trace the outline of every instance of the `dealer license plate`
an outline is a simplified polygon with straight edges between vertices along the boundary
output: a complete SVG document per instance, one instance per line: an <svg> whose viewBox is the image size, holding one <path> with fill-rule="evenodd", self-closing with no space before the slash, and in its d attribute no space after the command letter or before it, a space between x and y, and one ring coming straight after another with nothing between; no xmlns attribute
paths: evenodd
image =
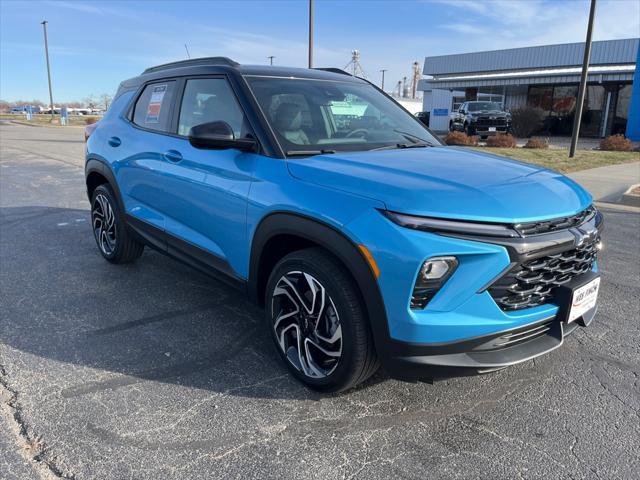
<svg viewBox="0 0 640 480"><path fill-rule="evenodd" d="M488 130L490 132L496 132L496 127L489 127Z"/></svg>
<svg viewBox="0 0 640 480"><path fill-rule="evenodd" d="M573 293L573 295L571 307L567 321L569 323L577 319L590 310L595 307L597 300L600 282L600 277L599 277L576 289Z"/></svg>

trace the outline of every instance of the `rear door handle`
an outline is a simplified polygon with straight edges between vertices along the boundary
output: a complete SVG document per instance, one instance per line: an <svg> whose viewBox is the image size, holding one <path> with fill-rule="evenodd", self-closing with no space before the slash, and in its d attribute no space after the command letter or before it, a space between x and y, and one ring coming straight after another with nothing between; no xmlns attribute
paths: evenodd
<svg viewBox="0 0 640 480"><path fill-rule="evenodd" d="M110 137L108 141L108 144L113 147L117 147L121 145L121 141L119 137L117 137L113 136L115 137Z"/></svg>
<svg viewBox="0 0 640 480"><path fill-rule="evenodd" d="M183 158L180 152L179 152L175 150L169 150L163 154L164 158L169 161L173 163L175 163L180 162Z"/></svg>

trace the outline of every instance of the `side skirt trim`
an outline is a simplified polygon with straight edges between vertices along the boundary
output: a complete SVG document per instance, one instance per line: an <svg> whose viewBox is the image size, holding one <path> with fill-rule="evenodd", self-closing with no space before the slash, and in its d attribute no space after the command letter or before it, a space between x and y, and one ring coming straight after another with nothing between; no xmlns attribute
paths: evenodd
<svg viewBox="0 0 640 480"><path fill-rule="evenodd" d="M129 214L125 215L127 225L141 241L160 252L226 284L247 293L247 281L234 273L232 268L226 260L193 244L168 233L161 229Z"/></svg>

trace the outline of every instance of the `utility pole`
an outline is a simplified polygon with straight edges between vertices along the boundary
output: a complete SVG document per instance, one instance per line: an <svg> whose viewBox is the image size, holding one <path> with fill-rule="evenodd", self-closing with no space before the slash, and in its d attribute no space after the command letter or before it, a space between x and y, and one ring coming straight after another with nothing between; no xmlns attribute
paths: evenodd
<svg viewBox="0 0 640 480"><path fill-rule="evenodd" d="M308 67L309 69L313 68L313 10L313 0L309 0L309 28L308 51Z"/></svg>
<svg viewBox="0 0 640 480"><path fill-rule="evenodd" d="M569 158L573 158L575 155L579 133L587 80L588 74L588 68L590 60L592 41L592 33L594 21L596 5L596 0L591 0L590 10L587 31L581 77L575 113L570 149Z"/></svg>
<svg viewBox="0 0 640 480"><path fill-rule="evenodd" d="M381 87L381 91L382 89L384 92L384 90L385 72L389 70L387 69L383 69L379 71L382 73Z"/></svg>
<svg viewBox="0 0 640 480"><path fill-rule="evenodd" d="M43 24L45 49L47 70L50 102L51 116L51 123L54 119L54 109L52 93L49 56L48 47L47 26L48 22L46 20L40 23Z"/></svg>
<svg viewBox="0 0 640 480"><path fill-rule="evenodd" d="M271 67L273 64L273 59L276 57L274 56L268 56L267 58L269 59Z"/></svg>

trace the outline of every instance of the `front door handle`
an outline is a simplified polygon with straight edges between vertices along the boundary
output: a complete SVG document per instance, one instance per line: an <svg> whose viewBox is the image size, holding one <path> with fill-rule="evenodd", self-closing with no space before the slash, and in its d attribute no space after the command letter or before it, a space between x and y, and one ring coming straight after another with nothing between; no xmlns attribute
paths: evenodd
<svg viewBox="0 0 640 480"><path fill-rule="evenodd" d="M175 150L169 150L163 154L164 158L169 161L173 163L175 163L180 162L183 158L180 152L179 152Z"/></svg>
<svg viewBox="0 0 640 480"><path fill-rule="evenodd" d="M113 136L115 137L110 137L108 141L108 144L113 147L117 147L121 145L121 141L119 137Z"/></svg>

